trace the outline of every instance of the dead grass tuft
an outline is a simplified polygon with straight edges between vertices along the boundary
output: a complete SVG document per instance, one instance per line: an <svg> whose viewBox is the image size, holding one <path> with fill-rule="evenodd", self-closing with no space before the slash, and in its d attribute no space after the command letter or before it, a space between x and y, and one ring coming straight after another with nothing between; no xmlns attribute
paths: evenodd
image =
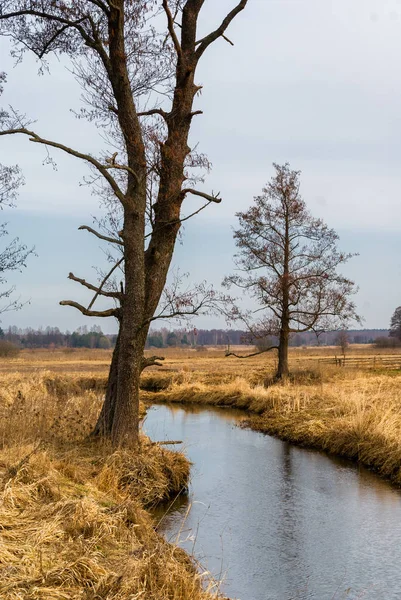
<svg viewBox="0 0 401 600"><path fill-rule="evenodd" d="M151 445L145 437L142 441L142 450L140 456L121 450L115 452L107 457L103 466L96 479L99 489L110 490L122 490L131 495L139 490L142 504L147 507L155 506L165 500L185 491L187 487L190 466L183 454L166 450L157 445ZM142 460L145 455L147 460Z"/></svg>

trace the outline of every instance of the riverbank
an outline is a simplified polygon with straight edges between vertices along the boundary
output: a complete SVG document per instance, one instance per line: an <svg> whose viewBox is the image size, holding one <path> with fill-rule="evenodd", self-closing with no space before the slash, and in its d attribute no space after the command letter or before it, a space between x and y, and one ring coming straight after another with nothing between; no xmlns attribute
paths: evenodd
<svg viewBox="0 0 401 600"><path fill-rule="evenodd" d="M242 368L242 374L228 374L221 371L219 376L215 372L209 377L208 371L153 372L143 376L143 399L148 402L178 402L238 408L248 411L246 424L255 429L305 447L321 450L356 461L376 471L396 484L401 486L401 373L389 371L384 372L348 370L336 368L329 368L295 372L293 380L285 384L271 383L271 373L262 372L259 362L256 368L247 368L246 363L237 361L237 369Z"/></svg>
<svg viewBox="0 0 401 600"><path fill-rule="evenodd" d="M157 532L148 509L185 489L189 476L190 464L183 454L167 450L143 437L140 454L112 450L107 445L86 441L86 435L93 425L102 400L103 380L87 382L76 376L58 378L46 372L30 375L2 374L0 378L0 597L5 600L75 600L79 598L85 600L142 598L146 600L210 600L213 596L202 588L202 580L188 555L178 548L167 543Z"/></svg>

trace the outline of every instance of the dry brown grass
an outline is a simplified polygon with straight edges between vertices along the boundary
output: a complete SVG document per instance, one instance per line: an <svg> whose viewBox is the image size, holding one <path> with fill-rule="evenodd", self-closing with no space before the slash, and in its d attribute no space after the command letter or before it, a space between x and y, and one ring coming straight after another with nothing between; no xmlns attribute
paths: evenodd
<svg viewBox="0 0 401 600"><path fill-rule="evenodd" d="M34 372L45 369L54 372L79 373L85 371L93 375L101 373L106 376L112 355L111 350L69 349L64 349L50 350L46 349L24 350L15 358L6 358L1 360L0 367L0 372L8 373Z"/></svg>
<svg viewBox="0 0 401 600"><path fill-rule="evenodd" d="M401 375L380 374L361 372L353 372L341 377L331 376L317 384L279 385L272 388L268 397L264 403L259 417L252 419L252 426L299 444L320 449L358 461L376 470L382 475L401 486Z"/></svg>
<svg viewBox="0 0 401 600"><path fill-rule="evenodd" d="M69 349L58 349L52 350L39 349L35 350L24 350L15 358L4 358L0 363L0 372L7 374L13 373L34 372L45 370L59 374L78 375L99 378L107 376L109 366L111 358L111 350ZM242 372L245 368L247 372L255 368L273 369L277 361L275 352L268 353L242 361L232 358L225 358L226 348L221 346L206 348L201 352L191 348L171 348L146 350L147 355L159 354L166 357L162 370L177 372L181 370L189 371L193 370L214 373L237 374ZM290 363L293 367L302 368L316 367L321 360L341 355L339 347L318 347L290 348ZM401 348L385 349L377 349L372 345L351 345L346 357L360 357L364 358L376 356L401 357ZM253 347L238 346L230 348L240 354L244 354L253 351Z"/></svg>
<svg viewBox="0 0 401 600"><path fill-rule="evenodd" d="M141 454L136 456L123 452L112 452L107 446L85 441L98 413L106 380L110 351L65 352L24 352L17 358L3 360L0 374L0 598L7 600L187 600L207 600L211 595L202 589L201 579L184 553L161 539L144 507L154 505L184 487L188 476L188 463L184 457L143 440ZM317 359L334 355L335 349L294 350L290 360L294 374L293 381L280 385L270 383L276 360L272 354L241 361L225 357L223 348L207 352L169 350L164 366L144 373L142 382L143 400L190 402L238 407L248 409L252 426L295 442L359 460L401 485L401 380L399 371L359 371L323 366ZM373 352L365 347L355 353Z"/></svg>
<svg viewBox="0 0 401 600"><path fill-rule="evenodd" d="M190 559L183 551L165 542L155 530L153 521L145 509L177 494L185 488L189 474L189 463L182 454L169 451L142 438L140 451L137 455L126 451L113 452L107 445L88 440L87 435L93 425L102 400L103 378L75 375L59 377L44 370L31 375L5 374L0 375L0 598L6 600L137 600L208 600L212 595L202 587L203 578L196 572Z"/></svg>

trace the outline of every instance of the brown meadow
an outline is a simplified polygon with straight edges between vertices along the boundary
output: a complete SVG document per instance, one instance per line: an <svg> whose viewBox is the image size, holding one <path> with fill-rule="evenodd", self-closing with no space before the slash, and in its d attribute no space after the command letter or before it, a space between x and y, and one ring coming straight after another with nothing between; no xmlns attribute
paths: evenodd
<svg viewBox="0 0 401 600"><path fill-rule="evenodd" d="M87 439L101 405L111 355L110 351L24 351L16 358L4 359L0 367L0 467L1 489L0 596L8 600L98 599L121 600L138 598L150 600L208 599L219 593L215 582L205 583L186 554L160 537L147 509L185 489L189 474L189 463L182 454L171 452L143 437L140 455L134 456L124 451L114 452L106 445ZM373 362L362 362L363 368L335 366L324 360L335 356L336 348L293 349L290 356L292 379L284 384L272 383L276 357L269 354L242 360L224 356L224 349L212 348L204 351L173 349L157 352L166 356L163 367L146 371L142 379L142 398L144 402L188 402L242 408L250 426L297 443L360 461L401 485L401 369L370 368ZM370 347L352 347L349 356L371 357L380 354Z"/></svg>

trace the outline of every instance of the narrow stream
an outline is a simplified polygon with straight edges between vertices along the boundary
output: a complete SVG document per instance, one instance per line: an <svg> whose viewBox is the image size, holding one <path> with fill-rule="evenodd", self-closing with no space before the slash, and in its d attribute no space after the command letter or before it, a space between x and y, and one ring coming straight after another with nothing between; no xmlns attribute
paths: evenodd
<svg viewBox="0 0 401 600"><path fill-rule="evenodd" d="M188 497L179 499L161 522L159 529L171 541L178 541L181 546L195 555L215 577L224 578L222 591L233 599L248 600L380 600L401 600L401 492L373 474L346 461L330 458L323 454L298 448L266 435L236 427L243 413L226 409L206 409L159 405L149 409L144 428L153 440L184 440L183 448L193 463L191 484Z"/></svg>

